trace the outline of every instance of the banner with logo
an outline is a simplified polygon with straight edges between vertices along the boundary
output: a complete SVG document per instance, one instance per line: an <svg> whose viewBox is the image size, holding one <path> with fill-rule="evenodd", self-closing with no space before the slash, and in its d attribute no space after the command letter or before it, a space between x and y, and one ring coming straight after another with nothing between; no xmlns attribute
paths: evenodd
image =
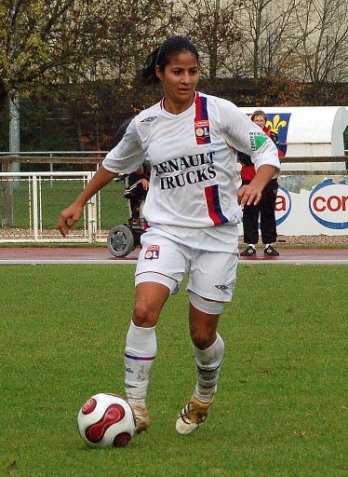
<svg viewBox="0 0 348 477"><path fill-rule="evenodd" d="M266 127L270 128L270 130L276 133L280 142L277 145L279 153L279 157L283 159L286 155L287 149L287 139L289 124L291 116L291 113L267 113Z"/></svg>
<svg viewBox="0 0 348 477"><path fill-rule="evenodd" d="M307 235L325 235L329 236L348 235L348 183L346 180L339 183L334 183L332 179L327 179L317 185L310 191L302 189L299 193L294 193L280 187L278 191L275 209L276 215L277 231L278 235L290 236ZM243 235L243 228L240 223L240 235Z"/></svg>

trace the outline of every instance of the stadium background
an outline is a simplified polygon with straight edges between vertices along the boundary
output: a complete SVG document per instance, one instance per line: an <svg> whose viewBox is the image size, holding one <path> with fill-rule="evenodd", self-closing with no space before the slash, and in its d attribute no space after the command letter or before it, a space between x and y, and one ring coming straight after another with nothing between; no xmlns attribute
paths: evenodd
<svg viewBox="0 0 348 477"><path fill-rule="evenodd" d="M123 120L138 110L148 106L160 97L160 91L155 88L144 88L136 83L130 92L122 92L123 86L112 81L90 81L77 85L51 86L39 88L30 98L20 97L20 131L22 151L58 151L109 150L114 144L115 133ZM344 105L348 96L348 83L326 83L321 85L293 83L288 81L264 79L243 79L223 78L212 81L205 79L201 80L199 87L202 91L220 96L230 100L239 106L261 107L266 106L301 106L312 105L317 106ZM8 151L9 122L8 110L4 109L0 112L0 150ZM26 165L22 165L20 169L25 170ZM35 166L29 165L31 171Z"/></svg>
<svg viewBox="0 0 348 477"><path fill-rule="evenodd" d="M158 99L159 91L143 88L137 80L147 55L168 36L179 34L189 37L198 47L202 68L201 90L233 101L239 106L335 106L347 104L348 90L347 54L348 50L348 8L346 0L315 1L301 0L179 0L119 0L115 2L108 0L34 0L29 2L17 1L2 2L0 9L0 151L9 151L9 99L19 101L20 115L21 151L96 150L110 149L118 125L136 109L144 108Z"/></svg>

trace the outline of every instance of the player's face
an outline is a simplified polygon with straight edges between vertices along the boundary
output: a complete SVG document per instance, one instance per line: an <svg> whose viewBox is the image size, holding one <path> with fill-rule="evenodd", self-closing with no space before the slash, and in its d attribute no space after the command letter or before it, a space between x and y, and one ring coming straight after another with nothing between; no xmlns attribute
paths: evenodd
<svg viewBox="0 0 348 477"><path fill-rule="evenodd" d="M259 116L255 116L253 120L255 124L256 123L261 129L264 129L266 121L265 120L264 116L260 115Z"/></svg>
<svg viewBox="0 0 348 477"><path fill-rule="evenodd" d="M197 59L194 54L188 51L184 51L172 57L170 63L166 65L166 66L163 72L157 67L156 73L162 84L165 96L165 107L169 112L178 113L190 108L194 98L194 94L199 77L199 69Z"/></svg>

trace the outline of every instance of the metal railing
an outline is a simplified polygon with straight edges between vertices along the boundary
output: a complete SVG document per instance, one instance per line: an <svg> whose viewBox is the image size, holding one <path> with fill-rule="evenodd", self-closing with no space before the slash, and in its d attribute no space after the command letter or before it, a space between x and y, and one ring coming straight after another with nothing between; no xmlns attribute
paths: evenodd
<svg viewBox="0 0 348 477"><path fill-rule="evenodd" d="M81 228L73 231L67 240L60 236L56 228L49 227L45 224L44 215L45 210L43 184L45 180L75 181L80 181L83 188L92 177L93 172L87 171L81 171L77 172L4 172L0 173L0 178L2 185L2 207L3 211L2 226L0 237L0 242L86 242L91 243L96 241L97 233L97 196L92 197L85 207ZM18 226L13 219L13 211L15 204L16 195L20 195L20 200L23 201L23 194L27 194L27 213L24 212L25 208L22 203L20 205L22 220L21 226ZM24 182L26 191L16 191L14 186L22 185ZM58 189L57 194L60 193Z"/></svg>
<svg viewBox="0 0 348 477"><path fill-rule="evenodd" d="M11 172L15 164L48 164L51 172L53 170L54 164L61 164L74 165L79 164L83 165L88 164L93 164L97 165L101 163L108 151L41 151L37 152L0 152L0 161L2 165L2 172Z"/></svg>
<svg viewBox="0 0 348 477"><path fill-rule="evenodd" d="M49 164L52 172L54 164L61 164L74 165L79 164L84 165L89 164L96 165L100 165L108 151L51 151L29 152L5 152L0 152L0 160L3 172L11 172L13 164ZM282 174L291 175L307 175L314 174L323 175L343 173L347 173L348 167L348 150L345 150L346 156L329 156L307 157L285 157L282 161Z"/></svg>
<svg viewBox="0 0 348 477"><path fill-rule="evenodd" d="M81 229L74 229L67 239L62 238L55 227L47 227L44 211L48 208L48 203L43 200L45 193L54 203L60 192L52 187L55 181L82 181L81 187L85 185L93 175L94 171L68 171L60 172L51 170L46 172L19 172L11 170L14 163L90 164L96 165L95 171L101 163L101 157L95 154L105 155L106 151L44 151L39 153L22 153L18 155L4 152L0 153L0 159L3 171L0 175L0 182L2 186L2 195L0 199L0 210L2 209L2 221L0 229L0 242L85 242L89 243L106 240L102 230L100 217L101 203L100 194L96 195L86 206ZM347 181L347 155L337 157L309 157L285 158L282 162L283 166L282 177L315 175L322 176L343 176ZM13 212L16 196L16 186L21 181L27 183L27 200L22 194L21 199L27 201L27 219L25 227L17 228L16 223L13 219ZM42 187L49 182L52 190L49 194L47 187ZM303 164L307 165L307 169L302 169ZM329 164L335 164L334 170ZM319 165L323 165L323 169L319 170ZM297 165L301 168L296 170Z"/></svg>

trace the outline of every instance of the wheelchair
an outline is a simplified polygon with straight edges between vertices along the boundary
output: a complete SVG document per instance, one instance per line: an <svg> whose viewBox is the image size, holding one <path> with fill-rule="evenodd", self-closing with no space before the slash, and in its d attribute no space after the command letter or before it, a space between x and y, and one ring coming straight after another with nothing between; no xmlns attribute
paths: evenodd
<svg viewBox="0 0 348 477"><path fill-rule="evenodd" d="M140 246L140 238L147 228L148 225L142 214L143 207L147 193L147 190L143 189L142 180L144 179L148 180L149 175L147 170L143 168L140 170L125 177L125 187L124 197L129 200L130 217L128 219L128 223L116 226L111 229L110 230L107 237L107 244L109 252L115 257L124 257L126 256L137 247Z"/></svg>
<svg viewBox="0 0 348 477"><path fill-rule="evenodd" d="M147 228L147 222L142 216L136 219L129 217L127 224L118 225L110 229L107 238L107 244L109 252L115 257L125 257L137 247L140 246L140 238Z"/></svg>

